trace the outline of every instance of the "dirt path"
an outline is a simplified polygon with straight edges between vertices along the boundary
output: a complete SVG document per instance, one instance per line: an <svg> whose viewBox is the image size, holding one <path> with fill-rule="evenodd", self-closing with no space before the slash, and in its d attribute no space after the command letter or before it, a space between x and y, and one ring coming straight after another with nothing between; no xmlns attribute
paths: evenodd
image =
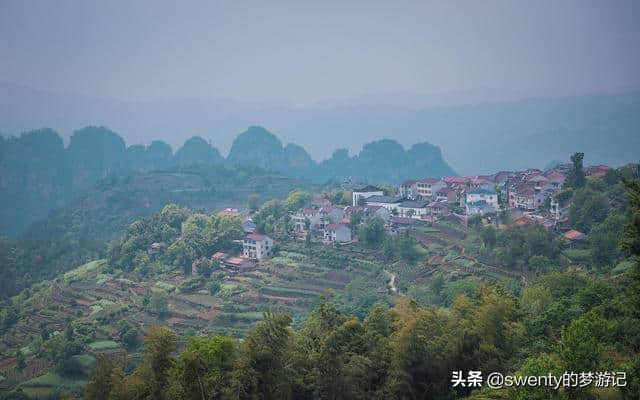
<svg viewBox="0 0 640 400"><path fill-rule="evenodd" d="M388 284L391 290L394 294L397 294L397 288L395 283L396 279L396 274L385 270L385 272L389 275L390 279L389 284Z"/></svg>

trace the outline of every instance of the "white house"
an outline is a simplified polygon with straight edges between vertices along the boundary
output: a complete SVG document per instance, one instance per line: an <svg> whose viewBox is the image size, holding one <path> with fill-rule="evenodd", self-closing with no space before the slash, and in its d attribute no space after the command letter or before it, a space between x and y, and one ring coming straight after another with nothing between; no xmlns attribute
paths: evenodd
<svg viewBox="0 0 640 400"><path fill-rule="evenodd" d="M343 208L335 207L328 205L329 206L324 206L320 208L319 213L322 219L323 218L329 219L332 222L337 222L341 221L344 217L345 213Z"/></svg>
<svg viewBox="0 0 640 400"><path fill-rule="evenodd" d="M306 232L306 222L308 219L310 226L308 227L312 230L318 226L321 221L321 216L317 209L311 208L302 208L292 215L292 219L293 223L294 231L299 232Z"/></svg>
<svg viewBox="0 0 640 400"><path fill-rule="evenodd" d="M412 200L416 199L418 195L417 193L416 180L408 180L401 183L398 188L398 196L404 198Z"/></svg>
<svg viewBox="0 0 640 400"><path fill-rule="evenodd" d="M544 193L529 185L523 184L525 185L517 185L509 191L509 206L513 208L518 208L524 210L532 211L543 205L546 195Z"/></svg>
<svg viewBox="0 0 640 400"><path fill-rule="evenodd" d="M418 200L416 201L403 201L397 205L398 215L402 217L406 217L420 219L427 214L427 207L428 201Z"/></svg>
<svg viewBox="0 0 640 400"><path fill-rule="evenodd" d="M482 200L486 201L489 205L494 207L496 210L498 207L498 203L497 194L495 191L486 189L477 189L467 193L466 196L466 202L473 202Z"/></svg>
<svg viewBox="0 0 640 400"><path fill-rule="evenodd" d="M255 259L260 260L267 257L271 256L272 252L273 244L273 239L263 234L254 232L246 236L243 242L243 253L244 257L251 259Z"/></svg>
<svg viewBox="0 0 640 400"><path fill-rule="evenodd" d="M352 189L352 205L357 207L360 198L366 199L372 196L383 196L384 192L380 189L372 185L367 185Z"/></svg>
<svg viewBox="0 0 640 400"><path fill-rule="evenodd" d="M386 209L391 212L395 209L397 212L399 204L403 201L400 197L396 197L380 195L375 195L367 198L366 203L367 206L380 206Z"/></svg>
<svg viewBox="0 0 640 400"><path fill-rule="evenodd" d="M444 201L435 201L437 202L432 202L427 205L427 213L430 215L439 217L442 216L446 216L452 214L449 207L448 202Z"/></svg>
<svg viewBox="0 0 640 400"><path fill-rule="evenodd" d="M496 192L488 189L477 189L466 194L465 202L467 214L483 214L495 212L498 210L498 196Z"/></svg>
<svg viewBox="0 0 640 400"><path fill-rule="evenodd" d="M342 243L351 241L351 229L347 225L343 224L330 224L325 227L324 232L324 242L335 242Z"/></svg>
<svg viewBox="0 0 640 400"><path fill-rule="evenodd" d="M245 234L253 233L256 229L256 224L250 219L245 219L242 223L242 227Z"/></svg>
<svg viewBox="0 0 640 400"><path fill-rule="evenodd" d="M492 213L497 212L495 208L487 203L487 201L483 200L479 200L475 201L466 203L466 214L469 215L477 215L475 214L483 215Z"/></svg>

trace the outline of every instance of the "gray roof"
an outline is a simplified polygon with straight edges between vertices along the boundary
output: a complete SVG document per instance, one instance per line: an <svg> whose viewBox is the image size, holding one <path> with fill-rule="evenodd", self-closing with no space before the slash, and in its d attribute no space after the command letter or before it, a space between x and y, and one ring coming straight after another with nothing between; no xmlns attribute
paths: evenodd
<svg viewBox="0 0 640 400"><path fill-rule="evenodd" d="M374 192L381 191L383 190L379 188L372 185L360 185L353 188L353 192Z"/></svg>
<svg viewBox="0 0 640 400"><path fill-rule="evenodd" d="M400 207L409 208L425 208L429 202L425 201L410 201L406 200L408 201L404 201L399 204Z"/></svg>
<svg viewBox="0 0 640 400"><path fill-rule="evenodd" d="M399 197L387 196L383 196L375 195L367 198L366 197L366 202L369 203L375 202L376 203L400 203L403 199Z"/></svg>

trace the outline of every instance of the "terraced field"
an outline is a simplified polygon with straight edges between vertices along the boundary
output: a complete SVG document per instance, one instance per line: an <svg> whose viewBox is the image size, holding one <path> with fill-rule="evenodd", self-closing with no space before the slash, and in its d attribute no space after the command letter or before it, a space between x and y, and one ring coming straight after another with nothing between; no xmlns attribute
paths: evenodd
<svg viewBox="0 0 640 400"><path fill-rule="evenodd" d="M41 332L63 332L66 319L73 318L75 324L84 324L92 327L95 333L87 344L83 362L88 365L100 352L117 353L125 350L118 328L121 321L127 321L137 328L140 340L151 326L161 325L168 326L181 333L204 335L214 332L237 335L262 318L263 312L270 310L288 312L294 319L294 323L299 324L313 307L325 298L346 304L357 299L354 293L360 291L350 287L355 278L374 290L376 300L390 302L391 297L386 288L386 279L381 266L357 253L358 257L346 257L348 250L343 250L345 263L336 265L335 256L323 262L322 254L334 254L318 244L306 254L295 251L297 244L289 248L285 245L279 255L259 265L255 270L236 274L222 269L222 283L219 292L214 295L203 289L190 292L180 291L181 284L188 279L176 270L161 271L145 277L132 273L110 271L104 260L96 260L66 273L52 282L34 286L27 299L28 315L5 334L0 345L0 374L6 378L0 385L5 388L19 386L31 394L41 396L57 388L71 388L77 386L79 382L63 379L54 374L40 376L50 365L40 359L40 368L25 374L13 374L11 379L6 379L14 369L16 358L8 357L15 348L22 348L30 365L35 363L35 354ZM168 312L163 315L156 314L144 305L145 297L154 292L161 292L167 298Z"/></svg>
<svg viewBox="0 0 640 400"><path fill-rule="evenodd" d="M294 242L280 241L278 255L263 262L253 270L237 273L223 269L213 272L220 280L220 289L213 296L204 286L187 291L182 284L190 279L175 268L164 266L146 276L131 272L111 271L104 260L96 260L66 273L53 281L36 285L25 295L24 302L28 311L1 339L0 351L0 390L19 387L32 394L42 396L62 388L68 391L81 386L82 376L71 380L49 373L50 366L44 358L36 358L42 332L63 333L66 319L72 318L75 324L90 327L91 337L86 338L86 352L79 361L88 369L99 353L116 354L129 353L128 360L132 362L140 358L139 349L126 348L121 337L121 327L124 320L138 330L138 343L151 327L159 325L167 326L182 334L203 335L218 333L239 336L249 327L261 319L264 311L282 311L291 315L295 326L300 325L314 306L328 299L342 306L346 312L359 315L376 301L391 304L395 296L410 296L421 302L448 302L458 293L469 292L484 280L500 283L507 288L515 288L524 277L482 262L473 256L476 243L472 232L462 227L449 224L436 224L410 233L417 241L418 262L410 264L400 261L384 264L382 250L372 250L358 244L330 247L319 244L306 245ZM429 287L437 276L445 277L443 293L439 299L415 295ZM160 293L167 303L166 312L160 315L147 305L153 293ZM18 347L27 357L28 368L17 372L14 354Z"/></svg>

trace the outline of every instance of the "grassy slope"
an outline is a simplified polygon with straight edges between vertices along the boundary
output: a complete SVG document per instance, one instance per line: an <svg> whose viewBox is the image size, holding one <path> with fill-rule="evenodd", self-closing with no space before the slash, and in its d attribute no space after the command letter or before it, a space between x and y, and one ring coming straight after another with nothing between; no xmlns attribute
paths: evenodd
<svg viewBox="0 0 640 400"><path fill-rule="evenodd" d="M261 318L264 311L284 311L293 316L295 325L300 324L310 310L325 297L340 304L349 312L357 312L375 302L392 302L393 294L388 289L389 271L395 273L400 294L405 296L409 287L428 287L438 272L446 277L445 291L448 297L476 286L483 279L501 282L512 288L518 280L474 261L472 257L464 254L464 248L474 243L473 233L455 225L443 224L431 229L424 229L413 234L420 242L421 259L413 266L399 261L387 266L381 259L381 251L368 249L360 245L341 246L330 250L318 244L307 247L298 243L281 243L281 252L256 270L235 275L225 272L221 291L213 296L202 290L189 293L179 292L180 284L188 278L171 269L144 277L132 273L108 272L104 261L97 260L70 271L52 281L37 285L25 301L25 311L19 322L2 337L2 354L11 354L16 346L28 348L43 327L53 331L62 331L64 320L70 316L76 321L89 324L95 328L96 334L87 347L87 354L94 356L103 351L118 351L124 348L117 333L119 320L128 320L143 333L154 325L166 325L181 333L207 334L213 332L238 335ZM153 289L167 292L169 313L161 318L142 306L144 293Z"/></svg>

